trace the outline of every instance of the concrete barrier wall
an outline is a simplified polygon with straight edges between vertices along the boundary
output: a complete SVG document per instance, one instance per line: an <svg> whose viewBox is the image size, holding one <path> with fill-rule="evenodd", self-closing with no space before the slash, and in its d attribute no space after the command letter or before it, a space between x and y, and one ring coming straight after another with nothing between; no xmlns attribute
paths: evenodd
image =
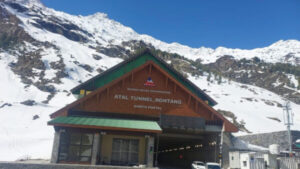
<svg viewBox="0 0 300 169"><path fill-rule="evenodd" d="M281 157L283 158L279 158L280 169L300 169L300 158L290 158L286 157L288 158Z"/></svg>
<svg viewBox="0 0 300 169"><path fill-rule="evenodd" d="M100 165L102 166L88 165L83 165L65 164L39 164L21 163L2 162L0 162L0 169L129 169L136 168L138 167L134 167L116 166L106 166ZM144 168L147 169L151 169L149 168ZM151 168L154 169L156 168Z"/></svg>

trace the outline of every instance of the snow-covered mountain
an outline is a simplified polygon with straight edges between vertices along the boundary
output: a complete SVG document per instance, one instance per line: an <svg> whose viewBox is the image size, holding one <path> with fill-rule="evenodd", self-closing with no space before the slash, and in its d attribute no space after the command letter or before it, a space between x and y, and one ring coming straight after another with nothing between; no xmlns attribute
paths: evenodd
<svg viewBox="0 0 300 169"><path fill-rule="evenodd" d="M43 25L38 20L42 19L44 24L49 26L52 24L61 26L68 25L74 25L75 30L71 28L72 32L77 33L87 39L90 45L96 46L100 43L102 46L113 45L122 45L122 42L133 40L141 40L152 45L156 48L171 53L176 53L190 59L194 60L199 59L203 60L203 63L208 63L215 62L218 57L225 55L231 55L238 59L247 58L259 57L268 62L276 63L277 62L288 62L294 64L300 64L300 42L296 40L287 40L285 41L281 40L267 47L249 50L237 49L233 49L221 47L214 49L203 47L197 48L193 48L176 43L176 42L169 44L153 38L153 37L135 32L134 30L108 18L107 14L99 13L87 16L75 16L44 7L38 0L16 0L25 6L31 8L31 10L19 13L13 9L9 9L13 14L17 14L19 19L23 22L24 29L33 37L38 40L45 41L50 41L54 39L50 34L39 29L36 24ZM287 58L283 57L289 54L293 56L291 57ZM12 0L4 0L8 2Z"/></svg>
<svg viewBox="0 0 300 169"><path fill-rule="evenodd" d="M193 82L215 99L219 104L214 108L227 113L226 117L241 124L245 122L244 127L251 132L256 133L284 130L282 108L285 94L278 92L284 90L291 96L300 97L299 85L297 80L300 76L297 72L300 64L300 42L296 40L280 40L267 47L249 50L237 49L230 49L222 47L214 49L204 47L198 48L192 48L176 43L166 43L147 35L142 35L116 21L109 19L107 15L102 13L86 16L76 16L54 10L46 7L37 0L0 0L0 109L0 160L15 160L21 158L49 158L52 146L53 128L48 126L49 114L75 100L69 91L73 87L107 69L127 58L141 46L156 50L165 60L187 76ZM300 130L300 105L292 103L295 124L292 129ZM288 63L294 72L277 72L272 63ZM264 75L272 77L269 83L273 88L261 84ZM255 76L255 84L244 80ZM234 62L228 69L223 64L230 62ZM223 61L224 57L229 56L234 59ZM252 62L253 58L260 59L259 63ZM237 134L246 134L245 130ZM230 77L225 73L230 71ZM243 58L247 62L240 62ZM234 113L228 115L228 111Z"/></svg>

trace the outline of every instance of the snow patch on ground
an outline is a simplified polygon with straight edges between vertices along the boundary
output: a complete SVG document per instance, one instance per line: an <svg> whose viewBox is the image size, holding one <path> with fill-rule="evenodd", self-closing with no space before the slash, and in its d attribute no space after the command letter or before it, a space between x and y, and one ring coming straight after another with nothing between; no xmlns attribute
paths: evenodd
<svg viewBox="0 0 300 169"><path fill-rule="evenodd" d="M272 131L284 130L287 128L283 123L283 109L277 106L277 103L284 104L284 98L274 93L264 89L250 85L241 84L233 81L229 82L226 78L220 85L216 82L208 82L206 76L196 77L189 76L189 79L201 89L207 91L205 92L219 103L214 107L217 111L219 109L233 112L237 116L237 120L240 121L242 120L246 122L246 128L252 132L257 133L274 132ZM295 123L292 129L300 129L300 115L298 112L300 109L300 105L295 104L291 102L291 107L294 113L294 121ZM281 122L267 118L272 117L277 118L281 120ZM244 135L248 133L246 133L240 132L235 135ZM267 104L269 103L273 103L273 105Z"/></svg>
<svg viewBox="0 0 300 169"><path fill-rule="evenodd" d="M43 105L31 106L27 106L19 104L12 104L14 105L9 107L7 106L0 109L1 116L0 121L0 157L1 161L12 161L23 157L38 158L48 159L50 158L53 139L54 134L54 130L52 126L47 126L46 122L50 120L49 114L58 108ZM39 119L33 120L33 115L38 115Z"/></svg>

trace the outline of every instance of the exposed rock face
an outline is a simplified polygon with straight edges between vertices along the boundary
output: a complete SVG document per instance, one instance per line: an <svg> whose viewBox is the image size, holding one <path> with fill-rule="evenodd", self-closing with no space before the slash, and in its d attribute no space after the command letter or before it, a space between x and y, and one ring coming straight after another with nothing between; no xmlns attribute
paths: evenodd
<svg viewBox="0 0 300 169"><path fill-rule="evenodd" d="M91 72L93 71L93 68L87 64L80 64L78 65L86 70L86 71Z"/></svg>
<svg viewBox="0 0 300 169"><path fill-rule="evenodd" d="M20 103L28 106L32 106L36 104L37 103L33 100L27 100Z"/></svg>
<svg viewBox="0 0 300 169"><path fill-rule="evenodd" d="M268 146L272 144L276 144L280 145L280 149L283 150L288 150L288 138L287 131L279 131L281 132L276 132L259 134L255 134L244 136L238 137L241 139L252 144L253 144L265 147L270 147ZM300 139L300 131L291 131L293 143L298 139Z"/></svg>
<svg viewBox="0 0 300 169"><path fill-rule="evenodd" d="M6 106L10 106L9 107L13 105L9 103L5 103L1 105L0 108L2 108Z"/></svg>
<svg viewBox="0 0 300 169"><path fill-rule="evenodd" d="M87 42L88 40L86 37L78 33L75 33L75 31L78 31L89 35L88 33L82 30L77 26L71 23L63 24L58 24L63 22L62 21L56 18L50 18L48 22L43 20L39 19L36 19L36 23L31 23L35 26L39 28L45 29L51 32L60 34L71 40L79 42Z"/></svg>
<svg viewBox="0 0 300 169"><path fill-rule="evenodd" d="M232 80L246 84L249 84L261 87L274 92L284 97L288 98L295 103L300 104L300 93L294 91L298 89L297 88L296 84L294 84L287 74L291 74L294 75L300 79L300 67L298 66L287 64L278 64L266 63L262 61L258 58L254 58L251 60L241 59L243 60L236 60L231 56L224 56L220 58L215 62L207 65L209 70L214 71ZM265 104L268 104L267 100Z"/></svg>
<svg viewBox="0 0 300 169"><path fill-rule="evenodd" d="M61 79L65 77L68 77L68 75L65 70L66 66L61 55L57 55L60 59L59 61L55 62L50 62L51 69L53 69L57 70L56 75L52 80L53 83L61 83Z"/></svg>
<svg viewBox="0 0 300 169"><path fill-rule="evenodd" d="M219 110L217 111L220 113L228 119L230 119L233 123L235 125L239 128L239 130L247 133L251 133L245 126L245 122L243 121L237 121L237 117L234 115L235 114L229 111Z"/></svg>
<svg viewBox="0 0 300 169"><path fill-rule="evenodd" d="M52 44L48 42L40 42L31 37L22 27L22 22L14 15L9 12L4 8L0 5L0 28L0 51L3 50L17 57L16 61L10 63L9 65L14 73L15 73L21 77L23 83L29 85L33 85L43 91L49 92L50 98L47 102L55 95L56 90L54 86L49 83L59 83L62 81L59 79L69 76L65 72L65 65L62 57L59 53L59 48ZM46 65L42 60L42 53L44 48L52 48L57 51L57 55L61 59L57 62L51 62L50 64L51 68L57 70L56 75L53 79L47 79L45 76ZM9 6L22 12L27 12L28 9L18 4L10 2ZM38 48L36 49L27 50L26 43L28 43ZM36 81L33 80L35 77Z"/></svg>
<svg viewBox="0 0 300 169"><path fill-rule="evenodd" d="M32 119L32 120L36 120L40 118L39 115L34 115Z"/></svg>
<svg viewBox="0 0 300 169"><path fill-rule="evenodd" d="M33 68L40 70L45 70L45 66L43 62L41 60L40 51L35 51L37 52L31 52L25 53L27 52L22 53L18 58L17 62L13 63L10 64L10 65L15 73L21 76L24 83L27 84L31 84L33 83L30 77L37 75L37 74L33 72Z"/></svg>
<svg viewBox="0 0 300 169"><path fill-rule="evenodd" d="M14 15L13 15L6 10L6 9L1 6L0 7L0 50L3 49L7 50L8 49L14 47L19 44L25 42L23 41L32 42L35 40L33 38L24 31L22 27L21 27L18 25L22 22Z"/></svg>
<svg viewBox="0 0 300 169"><path fill-rule="evenodd" d="M97 49L96 47L97 52L104 54L108 56L121 58L123 59L127 59L130 55L130 51L120 46L115 46L111 45L107 47L98 46ZM95 56L94 58L97 60L99 60L99 57Z"/></svg>

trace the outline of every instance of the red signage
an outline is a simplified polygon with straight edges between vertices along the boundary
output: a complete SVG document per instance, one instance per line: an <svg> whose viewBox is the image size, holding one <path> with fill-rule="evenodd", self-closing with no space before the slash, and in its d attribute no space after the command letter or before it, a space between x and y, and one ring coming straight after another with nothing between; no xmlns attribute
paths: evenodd
<svg viewBox="0 0 300 169"><path fill-rule="evenodd" d="M146 86L155 86L154 82L153 82L151 77L148 77L147 81L143 84Z"/></svg>

